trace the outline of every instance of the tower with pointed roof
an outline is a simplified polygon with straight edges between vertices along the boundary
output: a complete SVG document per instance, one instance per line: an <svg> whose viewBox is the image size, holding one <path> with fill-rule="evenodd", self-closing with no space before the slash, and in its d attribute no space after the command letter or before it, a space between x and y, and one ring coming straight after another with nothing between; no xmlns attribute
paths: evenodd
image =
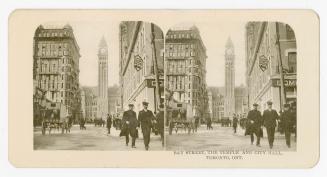
<svg viewBox="0 0 327 177"><path fill-rule="evenodd" d="M103 36L99 44L98 53L98 100L97 105L98 103L97 112L97 117L100 118L104 119L108 113L108 47L106 41L104 37Z"/></svg>
<svg viewBox="0 0 327 177"><path fill-rule="evenodd" d="M234 93L235 87L235 66L234 68L235 62L234 64L235 59L234 50L234 46L232 41L230 37L229 37L226 43L225 48L225 91L224 116L227 117L232 117L235 112L235 97Z"/></svg>

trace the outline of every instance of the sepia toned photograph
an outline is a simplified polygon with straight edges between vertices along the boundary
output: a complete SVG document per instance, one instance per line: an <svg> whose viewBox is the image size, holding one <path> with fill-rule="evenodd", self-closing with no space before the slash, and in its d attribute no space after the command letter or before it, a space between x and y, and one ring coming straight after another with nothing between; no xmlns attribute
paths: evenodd
<svg viewBox="0 0 327 177"><path fill-rule="evenodd" d="M182 23L169 29L165 37L165 80L166 102L167 106L166 115L167 120L166 124L167 150L201 150L228 149L267 150L271 149L285 151L296 151L296 122L297 116L296 112L297 94L297 57L296 38L293 30L288 24L277 22L248 22L238 23L231 21L225 21L220 23Z"/></svg>
<svg viewBox="0 0 327 177"><path fill-rule="evenodd" d="M9 19L9 61L9 147L9 160L16 167L69 167L184 168L309 168L315 165L319 160L319 19L313 11L303 10L70 10L16 10ZM30 23L21 24L22 20Z"/></svg>
<svg viewBox="0 0 327 177"><path fill-rule="evenodd" d="M51 22L39 25L35 31L33 49L33 106L34 150L162 150L164 143L164 118L163 61L164 44L163 33L159 27L152 23L140 21L124 21L111 23L107 21L101 22L84 22Z"/></svg>

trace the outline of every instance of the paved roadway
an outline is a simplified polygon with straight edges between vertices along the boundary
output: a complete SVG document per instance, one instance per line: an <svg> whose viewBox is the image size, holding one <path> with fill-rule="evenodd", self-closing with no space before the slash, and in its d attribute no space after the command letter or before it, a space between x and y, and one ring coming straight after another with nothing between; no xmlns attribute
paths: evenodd
<svg viewBox="0 0 327 177"><path fill-rule="evenodd" d="M172 135L168 135L168 131L166 134L167 144L166 150L216 150L238 149L259 150L268 150L269 146L267 138L265 136L261 141L261 147L256 147L255 145L251 145L250 140L250 136L244 136L244 130L238 128L239 133L234 134L232 127L221 127L217 125L213 125L213 130L206 130L206 128L203 124L199 129L197 133L192 134L187 134L187 132L182 131L177 133L177 135L174 131ZM280 133L276 133L274 145L273 149L277 150L286 151L296 151L296 144L295 140L294 135L292 135L291 144L291 148L286 147L285 139L284 135L280 135ZM264 135L266 130L264 128Z"/></svg>
<svg viewBox="0 0 327 177"><path fill-rule="evenodd" d="M125 137L119 137L120 131L113 128L111 128L112 133L109 136L107 133L107 129L104 127L94 127L94 125L86 125L86 130L80 130L78 125L74 125L71 130L71 133L65 134L52 130L55 133L43 135L42 136L40 128L34 128L34 149L39 150L106 150L129 151L141 151L145 150L141 131L139 129L139 136L141 137L136 140L136 148L131 148L131 138L130 141L130 145L127 147L125 144ZM153 134L151 134L150 151L161 150L165 149L161 144L160 136L156 136Z"/></svg>

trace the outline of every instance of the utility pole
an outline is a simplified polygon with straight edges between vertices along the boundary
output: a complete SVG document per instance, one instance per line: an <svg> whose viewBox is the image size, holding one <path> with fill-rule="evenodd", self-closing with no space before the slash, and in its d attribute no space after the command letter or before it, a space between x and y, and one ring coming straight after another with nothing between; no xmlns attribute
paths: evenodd
<svg viewBox="0 0 327 177"><path fill-rule="evenodd" d="M156 52L155 37L154 24L151 23L151 31L152 35L151 39L152 47L152 56L154 64L155 81L156 85L155 91L155 95L156 101L155 110L157 110L160 104L160 94L159 81L158 64L157 59Z"/></svg>
<svg viewBox="0 0 327 177"><path fill-rule="evenodd" d="M279 39L280 41L279 28L279 23L277 22L275 22L276 32L276 44L278 55L277 54L278 60L278 64L280 76L281 88L280 86L281 90L281 105L280 107L282 107L282 105L286 103L286 98L284 82L284 78L283 67L281 53L280 43Z"/></svg>

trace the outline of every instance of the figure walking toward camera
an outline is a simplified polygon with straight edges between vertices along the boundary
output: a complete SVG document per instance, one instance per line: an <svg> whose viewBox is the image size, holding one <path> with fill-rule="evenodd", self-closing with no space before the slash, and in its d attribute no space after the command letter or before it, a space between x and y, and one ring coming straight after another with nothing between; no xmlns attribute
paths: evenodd
<svg viewBox="0 0 327 177"><path fill-rule="evenodd" d="M238 119L234 113L233 118L233 120L232 121L234 133L236 133L238 124Z"/></svg>
<svg viewBox="0 0 327 177"><path fill-rule="evenodd" d="M286 144L288 147L289 149L291 146L291 141L290 143L291 134L295 121L295 117L292 115L294 115L290 109L290 105L288 104L284 104L284 111L282 112L280 117L282 126L283 129L285 134Z"/></svg>
<svg viewBox="0 0 327 177"><path fill-rule="evenodd" d="M129 136L133 137L132 138L132 148L136 148L135 143L136 139L138 135L138 129L137 131L138 126L138 122L136 117L136 113L134 110L133 112L134 106L133 104L129 104L129 110L125 111L123 114L122 123L122 127L121 131L120 136L125 136L126 144L127 147L129 143Z"/></svg>
<svg viewBox="0 0 327 177"><path fill-rule="evenodd" d="M249 120L246 130L245 135L250 135L251 137L251 144L253 144L254 140L254 133L257 137L256 146L260 147L260 139L262 135L262 131L261 129L262 123L262 119L260 111L257 110L258 106L258 104L254 103L253 106L253 110L250 110L247 116L248 121Z"/></svg>
<svg viewBox="0 0 327 177"><path fill-rule="evenodd" d="M275 130L277 123L276 123L278 119L278 114L276 110L272 109L272 104L274 104L270 101L267 102L268 108L268 109L264 111L263 116L264 126L266 127L268 139L270 149L274 148L273 147L274 140Z"/></svg>
<svg viewBox="0 0 327 177"><path fill-rule="evenodd" d="M110 133L110 131L112 123L112 116L108 114L107 116L106 125L108 132L109 135Z"/></svg>
<svg viewBox="0 0 327 177"><path fill-rule="evenodd" d="M152 126L152 120L154 119L154 115L153 115L152 111L148 110L148 102L145 101L141 104L143 104L143 110L140 111L138 115L138 120L140 124L143 135L144 143L146 151L147 150L149 149L150 137L151 130Z"/></svg>

